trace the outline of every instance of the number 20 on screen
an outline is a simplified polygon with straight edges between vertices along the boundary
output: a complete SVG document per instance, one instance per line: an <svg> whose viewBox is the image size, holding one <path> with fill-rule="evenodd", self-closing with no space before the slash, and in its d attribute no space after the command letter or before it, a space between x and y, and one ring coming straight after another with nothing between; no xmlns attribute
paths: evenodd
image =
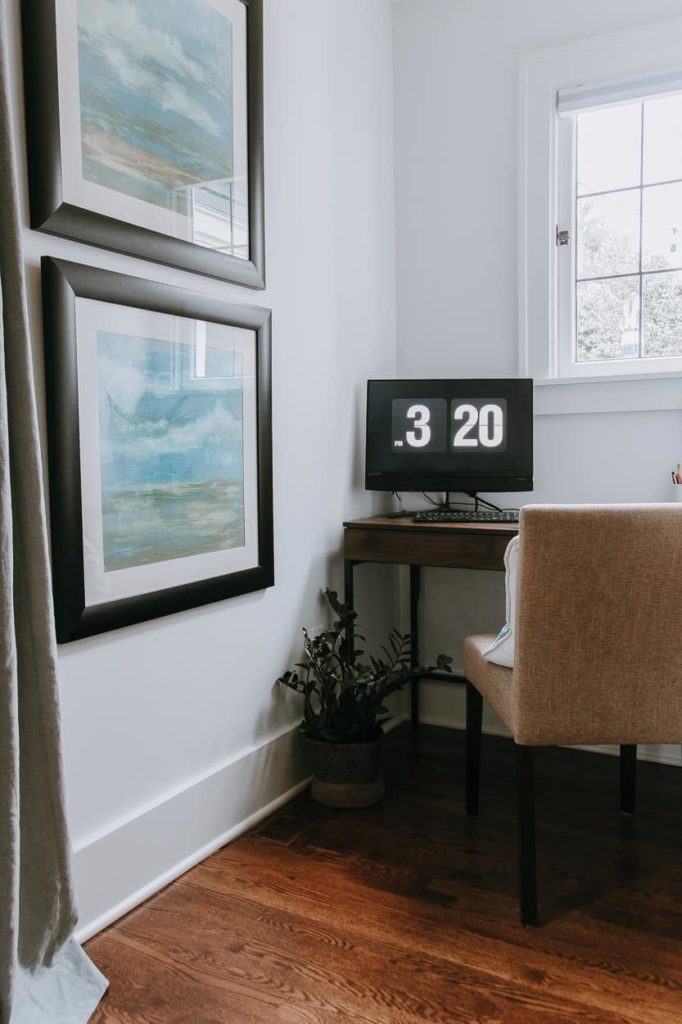
<svg viewBox="0 0 682 1024"><path fill-rule="evenodd" d="M422 451L443 452L447 450L465 451L502 451L506 446L506 401L502 399L482 399L468 398L449 401L442 399L420 400L394 399L392 414L392 449L396 452Z"/></svg>

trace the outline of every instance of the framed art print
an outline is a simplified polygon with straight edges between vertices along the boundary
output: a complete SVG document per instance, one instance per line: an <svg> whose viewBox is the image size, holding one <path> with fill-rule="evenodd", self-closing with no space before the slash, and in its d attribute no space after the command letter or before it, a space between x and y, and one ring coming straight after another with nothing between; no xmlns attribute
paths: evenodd
<svg viewBox="0 0 682 1024"><path fill-rule="evenodd" d="M262 55L262 0L22 0L30 210L33 228L256 288L264 288Z"/></svg>
<svg viewBox="0 0 682 1024"><path fill-rule="evenodd" d="M54 598L58 641L63 642L273 585L270 353L270 310L238 305L192 292L45 257L42 261Z"/></svg>

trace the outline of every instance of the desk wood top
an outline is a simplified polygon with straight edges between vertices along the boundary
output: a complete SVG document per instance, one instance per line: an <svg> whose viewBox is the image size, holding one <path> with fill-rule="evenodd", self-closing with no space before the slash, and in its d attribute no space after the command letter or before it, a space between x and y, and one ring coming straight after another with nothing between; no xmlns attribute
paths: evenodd
<svg viewBox="0 0 682 1024"><path fill-rule="evenodd" d="M362 518L344 522L344 529L400 530L428 531L504 535L510 538L519 532L519 523L433 523L415 522L410 514L402 516L382 515Z"/></svg>
<svg viewBox="0 0 682 1024"><path fill-rule="evenodd" d="M500 523L415 523L411 516L399 516L381 515L344 522L344 559L356 563L367 561L400 564L500 570L504 569L504 554L510 539L518 533L518 524Z"/></svg>

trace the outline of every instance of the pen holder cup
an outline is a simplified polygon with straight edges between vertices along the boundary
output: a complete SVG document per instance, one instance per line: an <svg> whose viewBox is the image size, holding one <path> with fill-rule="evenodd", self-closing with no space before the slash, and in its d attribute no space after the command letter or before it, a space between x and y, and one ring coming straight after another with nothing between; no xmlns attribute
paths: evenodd
<svg viewBox="0 0 682 1024"><path fill-rule="evenodd" d="M672 497L672 501L679 503L682 503L682 485L678 484L670 484L673 492Z"/></svg>

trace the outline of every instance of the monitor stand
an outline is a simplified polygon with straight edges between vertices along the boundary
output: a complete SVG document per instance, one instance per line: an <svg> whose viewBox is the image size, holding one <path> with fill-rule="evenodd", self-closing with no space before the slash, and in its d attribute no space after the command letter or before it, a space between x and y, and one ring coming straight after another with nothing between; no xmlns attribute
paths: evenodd
<svg viewBox="0 0 682 1024"><path fill-rule="evenodd" d="M463 494L473 502L473 507L472 511L478 511L480 506L496 511L502 511L498 506L478 496L477 492L451 492L447 491L443 502L437 502L429 499L434 511L449 511L456 510L456 506L461 506L466 503L453 501L451 495ZM385 518L395 518L408 517L414 515L416 510L403 509L385 514Z"/></svg>
<svg viewBox="0 0 682 1024"><path fill-rule="evenodd" d="M482 498L475 492L445 492L445 501L442 503L434 503L435 510L442 511L450 511L456 506L464 503L451 500L451 493L463 493L468 498L472 500L474 504L474 511L478 511L480 506L496 511L502 511L498 506Z"/></svg>

